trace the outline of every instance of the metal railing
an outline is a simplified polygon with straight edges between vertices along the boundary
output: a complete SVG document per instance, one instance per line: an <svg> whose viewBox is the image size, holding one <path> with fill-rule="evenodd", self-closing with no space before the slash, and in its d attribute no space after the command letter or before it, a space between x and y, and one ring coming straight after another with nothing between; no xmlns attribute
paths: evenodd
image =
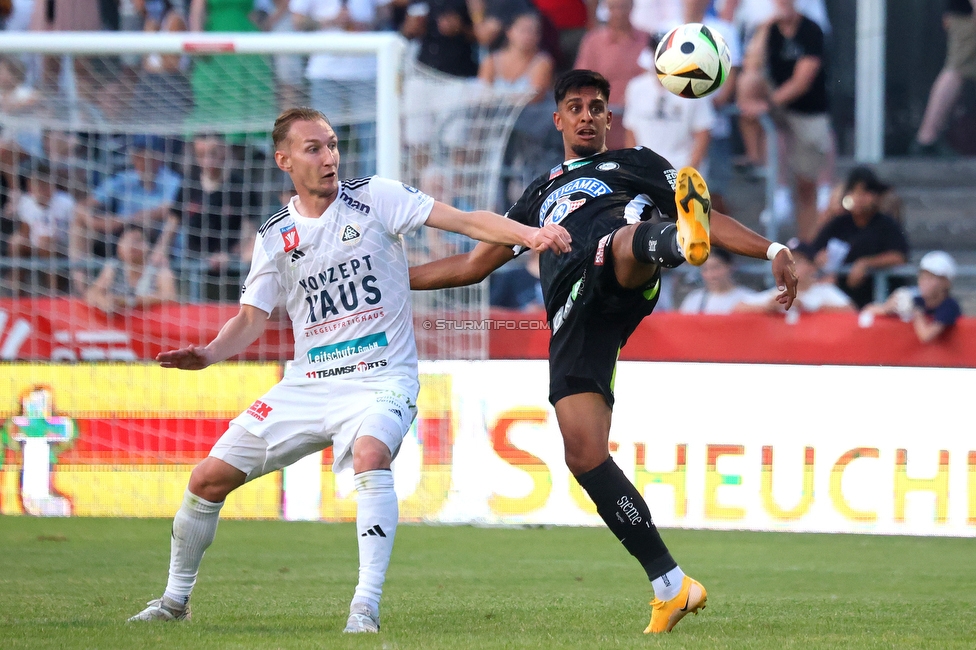
<svg viewBox="0 0 976 650"><path fill-rule="evenodd" d="M919 269L917 265L908 264L875 270L871 273L874 280L873 302L883 302L890 293L889 288L892 278L916 278ZM772 287L772 277L768 263L756 261L737 264L735 268L735 273L743 276L760 278L766 287ZM976 265L957 265L956 272L956 278L976 278ZM840 268L838 272L842 274L849 272L853 268L849 265Z"/></svg>

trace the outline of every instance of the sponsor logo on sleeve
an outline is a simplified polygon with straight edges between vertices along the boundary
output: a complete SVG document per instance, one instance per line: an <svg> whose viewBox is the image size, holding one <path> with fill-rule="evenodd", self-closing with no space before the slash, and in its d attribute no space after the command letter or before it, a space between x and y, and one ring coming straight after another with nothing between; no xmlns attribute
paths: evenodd
<svg viewBox="0 0 976 650"><path fill-rule="evenodd" d="M615 162L605 162L597 165L596 168L599 171L611 171L615 170L619 168L619 164Z"/></svg>

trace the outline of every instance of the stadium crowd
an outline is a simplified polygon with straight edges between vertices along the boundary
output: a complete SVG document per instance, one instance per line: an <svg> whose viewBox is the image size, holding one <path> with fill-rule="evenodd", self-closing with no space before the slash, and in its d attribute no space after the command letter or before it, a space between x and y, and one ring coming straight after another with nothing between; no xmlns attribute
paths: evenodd
<svg viewBox="0 0 976 650"><path fill-rule="evenodd" d="M718 208L725 211L731 180L764 178L778 189L763 219L797 236L791 247L809 269L801 309L865 307L876 298L875 272L905 265L911 258L896 193L866 167L838 180L827 83L829 23L823 0L122 0L16 0L0 4L4 30L67 31L110 30L252 32L315 32L396 30L412 41L415 61L440 73L531 96L516 122L505 154L496 210L501 211L536 176L560 162L561 142L551 123L553 75L572 66L600 71L613 85L611 147L647 145L678 166L690 164L703 169ZM162 55L71 58L52 56L0 56L0 195L2 291L5 295L99 295L98 304L131 304L132 286L121 303L107 302L104 293L125 286L124 250L138 249L156 279L175 272L174 291L159 294L188 300L235 300L249 261L249 242L262 218L279 207L286 184L272 164L265 132L217 133L214 123L269 123L281 107L306 102L332 116L347 116L375 101L376 57L320 54L305 58L290 54L273 56L193 57ZM663 90L654 73L653 51L663 33L684 22L702 22L726 37L732 56L732 75L718 94L701 100L680 99ZM760 294L738 286L736 259L720 253L700 271L671 273L659 308L708 313L763 308ZM338 119L346 178L375 172L375 122ZM538 307L536 261L499 271L492 302L512 309ZM413 181L440 199L468 209L452 192L451 171L431 162ZM67 112L98 128L80 130L39 128L30 118ZM769 171L765 157L767 136L783 141L783 165ZM935 116L920 130L919 145L929 154L935 147ZM777 132L763 130L768 115Z"/></svg>

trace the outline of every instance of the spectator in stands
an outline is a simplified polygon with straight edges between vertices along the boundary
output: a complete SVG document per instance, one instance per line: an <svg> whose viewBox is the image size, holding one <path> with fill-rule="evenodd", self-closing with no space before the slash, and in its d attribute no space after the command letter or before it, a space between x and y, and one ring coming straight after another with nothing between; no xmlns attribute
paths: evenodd
<svg viewBox="0 0 976 650"><path fill-rule="evenodd" d="M505 28L512 23L517 16L525 13L538 11L531 0L467 0L469 12L472 18L474 34L482 53L493 52L503 46ZM549 21L540 15L540 21L542 33L540 47L556 61L560 56L558 32Z"/></svg>
<svg viewBox="0 0 976 650"><path fill-rule="evenodd" d="M228 125L238 123L272 122L277 111L273 70L267 57L260 55L204 56L195 60L190 81L194 92L194 111L191 119L200 123ZM189 32L256 32L260 29L254 21L254 0L190 0L189 19ZM242 143L248 134L243 132L234 132L227 137L235 143Z"/></svg>
<svg viewBox="0 0 976 650"><path fill-rule="evenodd" d="M0 56L0 114L22 120L29 120L31 115L35 115L41 99L39 93L25 81L25 72L23 64L19 60L6 56ZM6 127L0 133L0 172L4 176L8 187L16 187L19 163L28 155L37 155L41 153L42 143L42 133L38 128L25 125L17 128Z"/></svg>
<svg viewBox="0 0 976 650"><path fill-rule="evenodd" d="M151 235L162 229L182 183L181 177L165 165L161 156L165 150L165 142L157 136L137 136L132 140L129 156L131 167L109 178L97 187L91 195L79 205L71 228L69 249L73 267L72 276L75 291L82 292L87 285L87 276L81 268L86 258L93 253L99 257L110 257L117 236L127 224L140 225Z"/></svg>
<svg viewBox="0 0 976 650"><path fill-rule="evenodd" d="M43 32L80 31L97 31L105 28L100 0L35 0L29 30ZM42 60L42 84L45 89L57 89L61 67L61 56L45 56ZM87 65L89 61L84 58L75 59L74 73L78 78L88 75Z"/></svg>
<svg viewBox="0 0 976 650"><path fill-rule="evenodd" d="M633 27L630 18L634 0L606 0L607 24L588 31L582 40L574 66L578 69L589 69L600 73L609 81L612 95L609 107L617 124L621 124L624 117L623 94L629 82L644 71L638 63L638 58L647 45L649 35ZM618 149L625 147L623 128L614 128L607 133L607 148ZM712 191L712 178L708 183Z"/></svg>
<svg viewBox="0 0 976 650"><path fill-rule="evenodd" d="M842 265L849 269L837 275L837 284L861 307L871 302L874 294L873 271L900 265L906 262L909 250L907 239L900 225L890 216L879 211L879 199L888 189L868 167L857 167L851 171L845 184L844 213L827 223L814 239L817 265L829 275L837 274Z"/></svg>
<svg viewBox="0 0 976 650"><path fill-rule="evenodd" d="M377 61L375 55L353 55L315 54L309 57L305 75L310 81L310 105L321 111L331 119L345 156L344 165L345 174L351 178L375 174L375 127L372 121L343 125L362 112L363 108L376 106L376 92ZM359 0L352 2L337 0L291 0L289 5L295 27L301 31L317 31L326 33L375 31L380 23L389 12L388 0Z"/></svg>
<svg viewBox="0 0 976 650"><path fill-rule="evenodd" d="M401 31L407 38L419 40L418 62L443 73L458 77L475 77L478 71L477 41L474 37L472 20L466 0L414 0L409 6Z"/></svg>
<svg viewBox="0 0 976 650"><path fill-rule="evenodd" d="M9 8L9 12L0 18L2 27L0 27L3 31L16 32L28 31L30 27L32 16L34 0L8 0Z"/></svg>
<svg viewBox="0 0 976 650"><path fill-rule="evenodd" d="M737 30L749 39L759 27L773 19L776 12L776 5L775 0L725 0L724 3L716 3L716 7L722 19L734 24ZM831 26L824 0L796 0L795 5L797 11L814 21L821 29L826 36L830 36Z"/></svg>
<svg viewBox="0 0 976 650"><path fill-rule="evenodd" d="M303 104L303 87L304 83L303 66L303 58L296 54L274 55L274 64L275 74L278 86L278 93L282 109ZM294 18L291 12L289 0L256 0L255 6L261 8L263 15L258 24L263 31L279 34L295 32L296 28Z"/></svg>
<svg viewBox="0 0 976 650"><path fill-rule="evenodd" d="M825 53L823 32L817 24L797 11L793 0L776 0L776 14L771 22L758 29L750 44L750 53L738 85L738 102L743 118L740 123L747 156L752 165L763 164L763 133L758 118L765 113L772 113L787 144L786 167L795 182L795 216L797 235L802 241L811 242L816 234L818 182L823 171L830 162L833 150L833 133L828 114L826 79L823 62Z"/></svg>
<svg viewBox="0 0 976 650"><path fill-rule="evenodd" d="M684 8L681 0L634 0L634 5L631 15L631 23L638 29L651 35L662 36L671 29L683 23Z"/></svg>
<svg viewBox="0 0 976 650"><path fill-rule="evenodd" d="M177 54L152 54L144 57L132 101L132 110L137 114L152 114L157 122L180 122L193 111L193 92L189 79L185 73L189 62ZM152 2L137 0L142 5L144 17L144 32L185 32L189 26L185 18L170 0L159 0Z"/></svg>
<svg viewBox="0 0 976 650"><path fill-rule="evenodd" d="M976 80L976 17L972 0L945 0L944 6L943 25L947 33L947 48L945 64L932 86L923 119L909 152L914 155L954 155L954 151L940 138L948 118L959 97L965 80Z"/></svg>
<svg viewBox="0 0 976 650"><path fill-rule="evenodd" d="M412 0L400 31L405 37L416 40L418 46L417 63L459 80L475 80L478 70L478 46L474 36L472 20L466 0ZM432 145L436 142L456 150L463 149L466 139L463 126L459 126L455 117L466 90L462 82L449 92L445 91L444 84L425 75L411 75L404 84L403 99L405 124L404 140L411 148L415 168L422 169L429 163Z"/></svg>
<svg viewBox="0 0 976 650"><path fill-rule="evenodd" d="M707 158L711 131L715 120L714 110L709 98L695 99L680 98L664 89L654 70L653 54L658 43L658 35L652 35L646 48L640 59L646 71L629 82L624 96L625 114L623 122L625 147L641 145L648 147L669 161L676 170L686 166L696 167L707 179L708 172L704 164Z"/></svg>
<svg viewBox="0 0 976 650"><path fill-rule="evenodd" d="M517 15L505 29L505 45L497 51L484 58L479 68L478 77L487 84L499 89L535 93L530 103L539 103L545 98L552 84L554 65L552 57L540 50L541 24L539 15L533 11Z"/></svg>
<svg viewBox="0 0 976 650"><path fill-rule="evenodd" d="M741 301L754 295L756 292L736 283L734 276L733 256L724 249L713 247L708 259L700 268L701 277L705 287L692 290L683 300L679 309L680 313L689 314L730 314Z"/></svg>
<svg viewBox="0 0 976 650"><path fill-rule="evenodd" d="M855 306L851 298L837 287L830 278L823 275L814 260L815 252L813 247L794 238L789 243L795 263L797 278L797 295L793 308L803 312L854 311ZM745 298L735 307L734 312L786 313L788 318L794 312L786 312L776 299L779 291L774 287L768 290Z"/></svg>
<svg viewBox="0 0 976 650"><path fill-rule="evenodd" d="M845 214L847 210L844 206L844 200L847 194L846 187L846 179L834 184L830 191L830 196L824 208L818 215L817 229L818 233L825 225L836 217ZM897 192L893 187L889 187L880 194L878 202L878 211L891 216L900 224L904 224L904 202Z"/></svg>
<svg viewBox="0 0 976 650"><path fill-rule="evenodd" d="M919 264L918 283L915 289L904 287L897 289L884 303L872 303L863 308L859 322L863 327L872 325L875 316L899 316L904 322L911 322L921 343L928 343L935 340L956 323L961 314L961 306L951 295L952 283L956 274L955 260L945 251L931 251L922 257Z"/></svg>
<svg viewBox="0 0 976 650"><path fill-rule="evenodd" d="M243 172L228 165L228 151L224 138L216 134L199 134L193 141L194 164L170 207L170 213L158 246L159 256L152 261L160 267L165 263L175 235L182 229L186 239L185 258L193 266L201 264L205 275L205 296L212 300L237 300L241 281L240 243L245 222L258 218L262 211L262 197L256 192L246 190Z"/></svg>
<svg viewBox="0 0 976 650"><path fill-rule="evenodd" d="M486 84L499 91L532 93L533 97L518 115L508 142L505 157L505 165L521 168L525 179L532 179L551 168L561 156L557 142L552 136L552 111L550 102L545 100L550 96L553 77L554 63L552 57L540 49L541 23L538 13L530 12L516 16L506 29L504 46L484 59L481 64L478 77Z"/></svg>
<svg viewBox="0 0 976 650"><path fill-rule="evenodd" d="M713 209L728 214L730 210L725 201L732 178L733 164L733 140L732 119L737 111L735 105L735 94L738 77L742 64L742 47L739 33L732 24L708 12L712 0L684 0L684 18L686 23L694 22L703 24L722 36L729 47L731 64L727 79L719 90L709 96L716 115L710 134L708 153L708 184Z"/></svg>
<svg viewBox="0 0 976 650"><path fill-rule="evenodd" d="M525 264L517 264L510 268L500 269L491 274L489 282L489 298L491 306L524 311L543 308L543 298L540 277L539 254L533 251L527 257Z"/></svg>
<svg viewBox="0 0 976 650"><path fill-rule="evenodd" d="M563 71L572 68L573 64L576 59L581 42L587 30L596 28L598 24L596 17L596 11L599 0L534 0L534 4L539 11L557 30L559 39L559 46L562 56L557 62L557 71Z"/></svg>
<svg viewBox="0 0 976 650"><path fill-rule="evenodd" d="M68 248L68 234L74 211L74 202L70 195L55 188L51 165L45 160L36 160L31 167L26 193L21 194L16 203L16 230L9 241L9 253L13 259L31 260L48 259L52 261L67 258ZM57 290L58 276L52 264L51 272L42 274L42 281L49 291ZM29 275L24 268L13 272L14 292L18 293L17 284L23 284Z"/></svg>
<svg viewBox="0 0 976 650"><path fill-rule="evenodd" d="M134 308L148 307L176 300L177 295L174 277L168 266L156 267L150 263L149 241L143 228L127 223L119 237L116 256L105 263L96 279L85 293L85 300L90 304L110 314Z"/></svg>

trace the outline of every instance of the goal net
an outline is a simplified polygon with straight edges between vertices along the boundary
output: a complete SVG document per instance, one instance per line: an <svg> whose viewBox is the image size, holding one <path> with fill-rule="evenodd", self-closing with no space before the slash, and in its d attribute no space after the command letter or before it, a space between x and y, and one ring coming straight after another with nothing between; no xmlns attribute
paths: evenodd
<svg viewBox="0 0 976 650"><path fill-rule="evenodd" d="M404 41L394 34L254 34L9 34L0 41L0 346L0 511L96 514L157 514L160 502L169 510L190 466L205 454L227 423L280 377L281 364L291 357L291 333L286 317L274 314L267 332L239 358L201 374L160 372L150 362L160 350L208 342L234 313L257 227L292 195L291 181L275 166L269 131L278 112L290 106L309 105L325 111L340 138L341 178L378 174L399 179L461 209L504 210L499 178L506 141L526 95L503 93L427 70L409 60ZM415 327L421 358L487 359L487 282L471 288L414 294ZM468 250L472 242L426 228L407 239L410 263L417 264ZM254 486L245 494L239 516L275 516L282 506L271 487ZM376 79L354 82L327 78L329 71L355 58L376 58ZM25 477L16 478L26 462L37 464ZM51 481L52 462L66 470ZM51 363L103 361L104 365Z"/></svg>

